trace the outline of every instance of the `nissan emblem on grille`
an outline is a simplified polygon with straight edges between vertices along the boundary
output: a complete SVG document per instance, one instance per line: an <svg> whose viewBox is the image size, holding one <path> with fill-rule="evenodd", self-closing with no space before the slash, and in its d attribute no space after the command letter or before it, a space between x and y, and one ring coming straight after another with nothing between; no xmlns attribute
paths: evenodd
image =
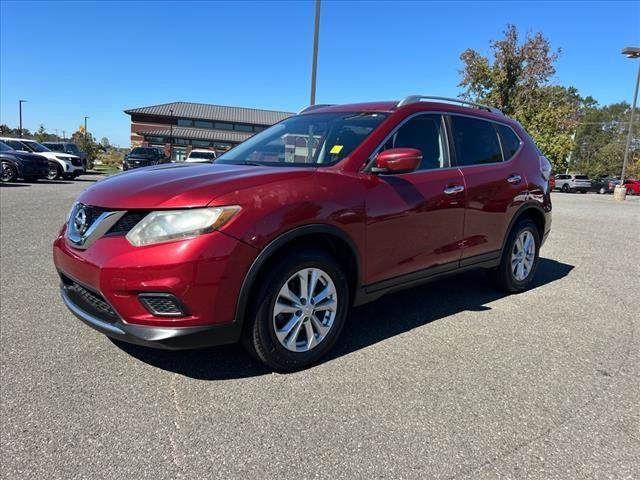
<svg viewBox="0 0 640 480"><path fill-rule="evenodd" d="M127 211L112 211L99 207L77 203L76 202L70 215L67 226L66 237L69 244L78 249L86 249L94 242L108 232L122 217Z"/></svg>
<svg viewBox="0 0 640 480"><path fill-rule="evenodd" d="M74 218L74 225L76 230L81 234L85 233L85 232L88 227L87 216L84 205L81 205L77 211Z"/></svg>

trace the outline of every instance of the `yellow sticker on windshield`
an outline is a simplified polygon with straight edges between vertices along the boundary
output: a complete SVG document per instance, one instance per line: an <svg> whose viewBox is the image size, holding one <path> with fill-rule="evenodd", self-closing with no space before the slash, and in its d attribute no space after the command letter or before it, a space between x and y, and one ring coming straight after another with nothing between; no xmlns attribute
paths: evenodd
<svg viewBox="0 0 640 480"><path fill-rule="evenodd" d="M331 154L339 154L343 148L343 145L335 145L331 148L330 153Z"/></svg>

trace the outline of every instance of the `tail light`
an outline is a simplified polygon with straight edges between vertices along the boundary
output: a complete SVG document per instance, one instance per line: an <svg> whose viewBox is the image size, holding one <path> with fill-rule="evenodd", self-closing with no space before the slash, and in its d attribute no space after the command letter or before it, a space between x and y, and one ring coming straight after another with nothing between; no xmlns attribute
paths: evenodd
<svg viewBox="0 0 640 480"><path fill-rule="evenodd" d="M609 189L613 188L613 182L611 181L608 182L608 187Z"/></svg>
<svg viewBox="0 0 640 480"><path fill-rule="evenodd" d="M539 156L540 171L542 175L545 180L549 180L550 176L551 176L552 166L550 162L544 155Z"/></svg>

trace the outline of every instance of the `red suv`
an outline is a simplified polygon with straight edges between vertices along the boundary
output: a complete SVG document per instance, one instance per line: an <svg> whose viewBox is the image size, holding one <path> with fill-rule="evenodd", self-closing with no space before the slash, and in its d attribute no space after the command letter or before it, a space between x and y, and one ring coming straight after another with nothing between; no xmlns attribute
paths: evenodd
<svg viewBox="0 0 640 480"><path fill-rule="evenodd" d="M375 300L382 295L476 267L489 270L502 290L516 293L530 286L537 268L539 249L550 231L551 207L548 185L550 166L520 124L491 107L436 97L410 96L401 101L332 106L315 105L248 139L210 164L161 165L122 173L96 183L80 194L54 244L53 253L65 304L81 321L111 337L136 344L169 349L189 348L241 341L252 354L276 370L295 370L314 362L328 352L340 334L350 307Z"/></svg>

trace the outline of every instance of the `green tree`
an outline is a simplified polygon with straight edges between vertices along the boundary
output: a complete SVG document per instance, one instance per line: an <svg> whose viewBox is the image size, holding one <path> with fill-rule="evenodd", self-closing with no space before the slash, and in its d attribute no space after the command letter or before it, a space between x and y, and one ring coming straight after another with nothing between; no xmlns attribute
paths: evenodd
<svg viewBox="0 0 640 480"><path fill-rule="evenodd" d="M47 140L48 135L43 124L42 123L34 135L34 137L38 142L42 142Z"/></svg>
<svg viewBox="0 0 640 480"><path fill-rule="evenodd" d="M95 160L99 150L98 146L94 138L90 132L84 132L84 128L82 125L77 131L72 134L71 138L71 142L76 143L81 150L87 153L87 158L90 164Z"/></svg>
<svg viewBox="0 0 640 480"><path fill-rule="evenodd" d="M578 122L586 105L594 103L592 98L583 99L573 87L564 87L550 84L550 79L555 73L554 64L561 50L553 50L549 42L541 33L529 34L521 42L515 25L508 25L504 33L504 38L490 42L492 60L473 49L466 49L460 56L463 63L461 86L464 90L462 96L473 101L495 105L505 113L520 121L553 164L555 171L564 171L567 166L567 158L574 146L573 136Z"/></svg>

